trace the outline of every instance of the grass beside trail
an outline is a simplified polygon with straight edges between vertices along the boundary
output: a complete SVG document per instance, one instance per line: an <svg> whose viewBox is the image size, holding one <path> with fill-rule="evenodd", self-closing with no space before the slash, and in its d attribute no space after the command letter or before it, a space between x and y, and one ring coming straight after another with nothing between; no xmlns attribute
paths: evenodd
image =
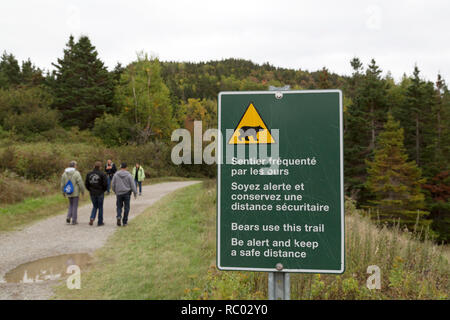
<svg viewBox="0 0 450 320"><path fill-rule="evenodd" d="M68 200L59 193L35 198L29 198L17 203L0 207L0 231L10 231L41 219L63 213L63 211L67 209ZM81 200L80 205L85 204L89 198L85 195Z"/></svg>
<svg viewBox="0 0 450 320"><path fill-rule="evenodd" d="M60 192L36 197L27 198L22 201L12 204L4 205L0 206L0 232L15 230L36 221L52 216L64 213L66 210L68 205L68 201ZM153 178L144 180L144 185L166 182L191 180L187 178L175 177L162 177L158 178ZM80 201L79 206L83 205L90 202L89 194L87 191L84 196L80 197Z"/></svg>
<svg viewBox="0 0 450 320"><path fill-rule="evenodd" d="M356 209L352 201L346 201L346 272L341 275L313 274L291 274L291 300L303 299L307 300L338 299L350 300L371 299L381 300L390 299L450 299L450 266L446 256L446 247L437 245L428 239L420 241L425 236L419 232L415 233L404 231L399 225L389 228L384 225L377 225L360 211ZM200 290L201 294L193 293L190 297L202 299L208 298L225 299L252 299L267 298L267 273L245 272L220 272L210 267L208 276L209 282ZM368 267L375 265L380 268L381 289L369 290L366 285L370 274L367 273Z"/></svg>
<svg viewBox="0 0 450 320"><path fill-rule="evenodd" d="M147 179L144 180L143 185L151 185L159 183L168 182L187 181L192 180L196 180L196 181L200 180L204 180L206 178L200 178L192 177L192 178L173 176L166 176L164 177L159 177Z"/></svg>
<svg viewBox="0 0 450 320"><path fill-rule="evenodd" d="M378 226L360 211L356 209L352 201L346 201L346 272L341 275L311 274L291 274L291 300L303 299L307 300L338 299L350 300L371 299L381 300L390 299L450 299L450 267L445 254L446 247L436 245L431 240L420 241L424 235L406 232L398 225L391 228L382 225ZM267 273L245 272L220 272L210 267L208 276L209 282L200 290L201 294L192 293L190 297L202 299L208 298L223 299L254 299L267 298ZM376 264L380 269L381 289L369 290L367 286L367 279L371 276L367 272L368 267Z"/></svg>
<svg viewBox="0 0 450 320"><path fill-rule="evenodd" d="M68 290L63 283L58 287L56 298L61 299L181 299L191 290L200 292L200 287L206 286L208 270L214 263L215 257L215 190L204 186L212 183L206 182L178 190L165 197L136 218L132 220L126 228L120 228L108 241L106 246L96 252L93 267L82 274L80 290Z"/></svg>

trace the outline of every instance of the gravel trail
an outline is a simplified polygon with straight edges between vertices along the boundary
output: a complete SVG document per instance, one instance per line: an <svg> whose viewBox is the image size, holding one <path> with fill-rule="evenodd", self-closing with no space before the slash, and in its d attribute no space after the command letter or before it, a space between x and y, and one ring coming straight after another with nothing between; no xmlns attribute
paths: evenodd
<svg viewBox="0 0 450 320"><path fill-rule="evenodd" d="M118 227L116 225L115 196L113 194L105 196L104 207L104 226L97 228L96 221L92 227L88 224L92 206L90 203L78 208L78 225L68 225L65 220L66 214L62 214L39 221L18 231L0 233L0 299L49 299L53 294L52 287L56 281L46 281L39 283L7 283L4 279L5 274L18 266L31 261L64 254L83 253L91 254L105 244L108 238ZM182 181L180 182L168 182L151 185L143 186L143 195L131 200L131 208L129 216L129 223L133 224L131 220L164 196L180 188L194 184L199 181Z"/></svg>

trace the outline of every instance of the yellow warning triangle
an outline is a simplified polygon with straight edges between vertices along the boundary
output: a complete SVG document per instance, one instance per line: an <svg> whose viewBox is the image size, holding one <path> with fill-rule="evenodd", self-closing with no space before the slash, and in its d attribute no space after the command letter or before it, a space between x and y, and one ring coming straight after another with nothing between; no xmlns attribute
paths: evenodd
<svg viewBox="0 0 450 320"><path fill-rule="evenodd" d="M252 103L250 103L243 115L236 128L228 143L229 144L270 144L275 143L275 141L270 133L269 129L267 127L256 109Z"/></svg>

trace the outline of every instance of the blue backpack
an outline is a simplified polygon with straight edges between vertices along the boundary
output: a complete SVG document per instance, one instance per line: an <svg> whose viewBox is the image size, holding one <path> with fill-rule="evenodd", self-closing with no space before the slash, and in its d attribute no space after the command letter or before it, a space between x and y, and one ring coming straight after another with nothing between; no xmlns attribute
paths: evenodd
<svg viewBox="0 0 450 320"><path fill-rule="evenodd" d="M74 191L74 187L70 179L68 181L63 188L63 192L68 195L71 195Z"/></svg>

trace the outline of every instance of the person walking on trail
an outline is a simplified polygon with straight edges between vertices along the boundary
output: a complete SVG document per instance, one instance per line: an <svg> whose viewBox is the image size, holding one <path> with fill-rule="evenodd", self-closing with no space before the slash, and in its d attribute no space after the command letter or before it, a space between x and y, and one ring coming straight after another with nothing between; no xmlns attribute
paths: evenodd
<svg viewBox="0 0 450 320"><path fill-rule="evenodd" d="M86 189L90 191L90 196L93 207L91 213L89 225L93 225L98 209L98 219L97 226L104 226L103 219L103 208L104 194L107 189L108 183L108 179L106 174L101 171L101 161L96 161L94 167L94 169L86 175L85 184Z"/></svg>
<svg viewBox="0 0 450 320"><path fill-rule="evenodd" d="M69 206L66 221L68 224L77 225L77 215L78 205L80 193L84 196L85 187L80 173L77 169L77 161L71 161L68 168L66 168L61 178L61 188L64 196L69 198Z"/></svg>
<svg viewBox="0 0 450 320"><path fill-rule="evenodd" d="M127 163L122 163L119 171L117 171L112 180L111 184L111 188L116 195L117 219L117 226L121 226L121 218L123 226L126 226L128 221L128 216L130 209L130 203L131 193L133 193L136 200L137 194L137 190L132 176L127 170ZM123 215L123 220L122 217L122 208L124 208Z"/></svg>
<svg viewBox="0 0 450 320"><path fill-rule="evenodd" d="M136 163L136 164L132 171L132 175L134 178L136 189L139 185L139 195L142 196L142 182L144 181L145 177L145 173L143 167L138 163Z"/></svg>
<svg viewBox="0 0 450 320"><path fill-rule="evenodd" d="M112 161L111 159L108 159L106 164L105 165L105 172L107 176L107 192L109 195L110 191L110 188L112 179L117 170L116 166L115 165Z"/></svg>

